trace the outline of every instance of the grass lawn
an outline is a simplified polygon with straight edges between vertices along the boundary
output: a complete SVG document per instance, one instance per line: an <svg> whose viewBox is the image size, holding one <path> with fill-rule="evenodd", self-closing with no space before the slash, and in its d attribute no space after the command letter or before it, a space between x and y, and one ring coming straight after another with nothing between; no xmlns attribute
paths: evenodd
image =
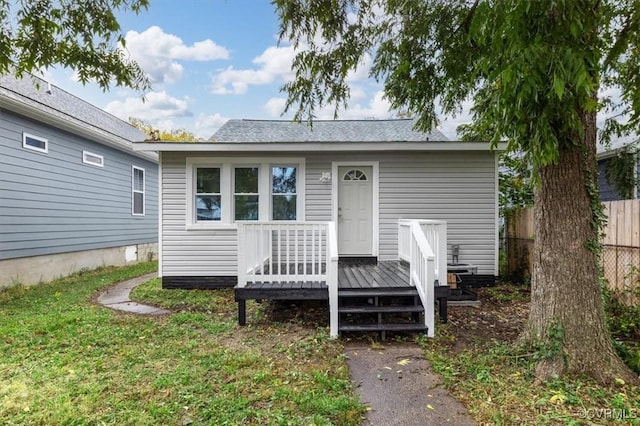
<svg viewBox="0 0 640 426"><path fill-rule="evenodd" d="M503 425L547 425L605 425L609 424L640 425L640 387L621 383L611 388L605 388L587 378L565 377L535 385L533 371L537 360L535 350L517 346L517 339L527 319L529 294L528 288L513 286L484 289L481 308L450 308L448 324L437 326L435 339L423 339L422 343L427 357L431 361L434 371L442 375L445 385L455 397L461 401L480 424ZM617 339L624 339L628 351L637 351L640 356L640 308L626 310L624 321L610 317L610 325ZM634 324L633 332L626 327L626 333L616 332L614 324ZM634 368L633 358L628 358Z"/></svg>
<svg viewBox="0 0 640 426"><path fill-rule="evenodd" d="M116 282L156 270L154 262L123 268L107 268L79 274L35 287L18 287L0 292L0 423L9 425L38 424L147 425L324 424L359 425L365 409L353 394L340 341L329 340L326 326L306 317L274 323L265 305L249 304L248 320L252 325L240 328L236 324L236 308L231 291L163 291L157 278L137 288L133 296L175 310L173 314L160 317L146 317L120 313L95 304L94 299L101 290Z"/></svg>

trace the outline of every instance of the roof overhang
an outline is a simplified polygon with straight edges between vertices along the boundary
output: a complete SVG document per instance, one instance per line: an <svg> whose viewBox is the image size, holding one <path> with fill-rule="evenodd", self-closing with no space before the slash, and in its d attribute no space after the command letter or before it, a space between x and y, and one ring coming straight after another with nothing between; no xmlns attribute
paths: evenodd
<svg viewBox="0 0 640 426"><path fill-rule="evenodd" d="M596 156L598 160L602 160L610 158L615 156L619 153L618 152L623 148L621 147L613 149L606 151L597 153L597 155Z"/></svg>
<svg viewBox="0 0 640 426"><path fill-rule="evenodd" d="M0 108L4 108L16 113L83 137L110 147L153 162L158 162L158 157L157 153L151 152L138 152L135 148L135 144L129 145L131 142L110 133L97 128L93 129L87 127L79 124L67 118L44 112L39 109L13 98L4 96L0 96Z"/></svg>
<svg viewBox="0 0 640 426"><path fill-rule="evenodd" d="M134 143L134 150L139 151L175 152L179 151L186 152L336 152L359 151L376 152L395 151L492 151L491 143L483 142L432 142L307 142L245 143L204 142L191 143L187 142L142 142ZM492 149L496 151L504 151L507 143L499 143Z"/></svg>

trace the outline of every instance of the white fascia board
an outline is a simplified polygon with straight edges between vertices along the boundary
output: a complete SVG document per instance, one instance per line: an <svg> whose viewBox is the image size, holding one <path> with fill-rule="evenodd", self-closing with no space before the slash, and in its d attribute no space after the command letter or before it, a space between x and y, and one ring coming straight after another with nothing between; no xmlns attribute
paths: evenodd
<svg viewBox="0 0 640 426"><path fill-rule="evenodd" d="M608 151L597 153L596 157L598 160L602 160L610 158L616 156L618 153L622 148L621 146L620 148L612 149Z"/></svg>
<svg viewBox="0 0 640 426"><path fill-rule="evenodd" d="M202 142L193 143L185 142L174 143L152 142L139 142L133 144L135 151L159 151L206 152L336 152L359 151L375 152L390 151L491 151L491 144L484 142L457 142L328 142L288 142L266 143L236 143ZM506 143L499 143L493 151L502 151L506 149Z"/></svg>
<svg viewBox="0 0 640 426"><path fill-rule="evenodd" d="M59 117L14 99L0 95L0 106L12 112L23 115L38 121L86 138L104 145L153 162L158 164L158 155L154 152L139 152L135 148L135 144L103 130L93 129L75 122L68 118Z"/></svg>

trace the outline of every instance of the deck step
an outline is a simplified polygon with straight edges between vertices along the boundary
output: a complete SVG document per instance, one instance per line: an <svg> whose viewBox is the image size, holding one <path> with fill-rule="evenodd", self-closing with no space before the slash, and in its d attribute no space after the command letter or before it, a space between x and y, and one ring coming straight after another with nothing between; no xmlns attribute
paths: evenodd
<svg viewBox="0 0 640 426"><path fill-rule="evenodd" d="M387 296L395 297L412 296L416 296L419 294L415 288L383 288L381 289L371 288L369 289L360 289L338 290L338 297L364 297Z"/></svg>
<svg viewBox="0 0 640 426"><path fill-rule="evenodd" d="M420 305L399 305L395 306L345 306L339 307L338 312L341 313L349 313L353 314L368 313L385 313L424 312L424 308Z"/></svg>
<svg viewBox="0 0 640 426"><path fill-rule="evenodd" d="M356 332L361 331L365 332L390 331L427 331L428 327L424 324L414 323L388 323L386 324L358 324L340 325L338 329L341 332Z"/></svg>

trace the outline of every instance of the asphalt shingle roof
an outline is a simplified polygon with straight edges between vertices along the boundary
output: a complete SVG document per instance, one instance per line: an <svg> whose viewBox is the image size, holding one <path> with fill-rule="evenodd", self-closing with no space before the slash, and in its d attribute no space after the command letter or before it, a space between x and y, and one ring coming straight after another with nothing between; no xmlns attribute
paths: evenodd
<svg viewBox="0 0 640 426"><path fill-rule="evenodd" d="M49 86L48 82L40 78L28 75L20 79L10 75L1 75L0 80L0 96L8 97L38 109L44 113L74 122L88 129L106 132L130 142L142 141L148 137L145 133L132 126L128 123L85 101L53 85ZM39 87L35 86L37 81Z"/></svg>
<svg viewBox="0 0 640 426"><path fill-rule="evenodd" d="M313 121L312 128L307 124L281 120L248 120L229 120L211 137L211 141L223 143L263 143L286 142L412 142L439 141L445 141L449 140L440 132L435 129L429 133L424 133L413 130L415 121L411 119L379 120L323 120Z"/></svg>

